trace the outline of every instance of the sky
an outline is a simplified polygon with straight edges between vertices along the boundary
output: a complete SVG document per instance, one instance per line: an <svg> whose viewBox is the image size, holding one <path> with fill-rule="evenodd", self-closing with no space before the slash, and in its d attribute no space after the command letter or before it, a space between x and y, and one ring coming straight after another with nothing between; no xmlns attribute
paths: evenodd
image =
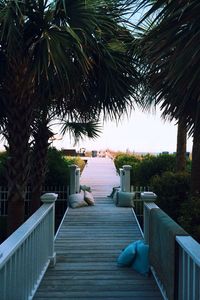
<svg viewBox="0 0 200 300"><path fill-rule="evenodd" d="M94 140L85 139L81 141L74 147L72 138L70 144L70 137L66 135L60 140L54 141L52 145L59 149L63 148L68 149L74 148L78 150L83 147L88 151L95 150L104 150L108 149L116 151L123 151L138 152L159 153L165 151L172 153L176 151L177 126L176 126L175 122L165 122L161 119L159 110L155 113L144 113L137 109L131 113L130 118L124 117L122 121L118 124L115 122L105 122L100 137ZM192 141L190 137L187 144L187 151L191 152L192 146ZM57 138L61 138L58 134Z"/></svg>

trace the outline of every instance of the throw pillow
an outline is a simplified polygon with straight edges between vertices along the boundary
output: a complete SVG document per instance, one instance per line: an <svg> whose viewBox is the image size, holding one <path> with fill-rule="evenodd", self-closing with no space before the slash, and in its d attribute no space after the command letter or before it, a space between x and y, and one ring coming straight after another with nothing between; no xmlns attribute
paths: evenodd
<svg viewBox="0 0 200 300"><path fill-rule="evenodd" d="M80 185L80 190L85 191L91 192L91 188L89 186L85 185Z"/></svg>
<svg viewBox="0 0 200 300"><path fill-rule="evenodd" d="M87 191L85 191L84 194L84 199L88 205L95 205L95 203L92 193L91 193Z"/></svg>
<svg viewBox="0 0 200 300"><path fill-rule="evenodd" d="M134 202L135 194L134 192L130 193L132 192L124 192L120 191L118 192L117 193L117 206L122 207L134 207Z"/></svg>
<svg viewBox="0 0 200 300"><path fill-rule="evenodd" d="M72 208L77 208L87 206L89 205L84 201L84 192L80 192L82 193L71 194L69 197L69 203Z"/></svg>
<svg viewBox="0 0 200 300"><path fill-rule="evenodd" d="M141 242L140 240L137 241L130 244L122 251L117 260L118 266L122 267L131 266L131 265L133 262L136 254L137 244Z"/></svg>
<svg viewBox="0 0 200 300"><path fill-rule="evenodd" d="M132 265L132 268L136 271L143 275L147 275L149 272L150 267L149 264L149 245L146 244L145 245L143 241L139 243L138 242L137 246L135 259Z"/></svg>

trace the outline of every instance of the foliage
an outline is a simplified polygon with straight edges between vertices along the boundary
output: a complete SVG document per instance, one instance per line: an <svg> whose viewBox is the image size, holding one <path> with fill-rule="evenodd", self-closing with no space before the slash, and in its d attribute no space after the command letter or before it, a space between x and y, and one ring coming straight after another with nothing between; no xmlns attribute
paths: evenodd
<svg viewBox="0 0 200 300"><path fill-rule="evenodd" d="M85 165L85 162L79 157L64 157L62 153L62 151L60 151L55 148L49 148L48 152L47 171L45 182L46 185L65 185L69 183L69 165L74 164L75 164L81 169L81 173ZM1 152L0 155L0 185L7 186L7 181L5 176L6 172L5 167L5 162L7 157L7 153L5 152Z"/></svg>
<svg viewBox="0 0 200 300"><path fill-rule="evenodd" d="M187 173L180 173L166 172L161 175L162 176L157 175L152 178L151 183L152 190L155 192L158 197L156 204L162 209L171 217L176 221L178 221L182 204L186 202L188 199L189 194L190 190L190 175Z"/></svg>
<svg viewBox="0 0 200 300"><path fill-rule="evenodd" d="M114 161L117 168L118 169L127 164L132 166L131 175L131 184L137 186L149 186L151 178L156 175L160 175L164 172L169 171L174 171L175 165L175 155L167 154L160 154L156 156L147 154L147 155L141 157L129 154L121 154L117 155Z"/></svg>
<svg viewBox="0 0 200 300"><path fill-rule="evenodd" d="M131 165L132 167L140 161L140 158L138 156L130 154L120 153L115 156L114 161L115 165L118 170L124 165Z"/></svg>
<svg viewBox="0 0 200 300"><path fill-rule="evenodd" d="M139 165L137 165L136 170L133 170L133 184L136 185L145 186L150 185L150 181L152 177L156 175L160 175L165 172L168 171L174 171L175 165L175 156L170 154L160 154L156 156L150 155L148 155L144 156Z"/></svg>
<svg viewBox="0 0 200 300"><path fill-rule="evenodd" d="M199 243L200 241L200 226L199 222L200 210L200 199L195 197L192 197L182 204L182 205L179 218L178 217L178 221L184 229L190 233Z"/></svg>
<svg viewBox="0 0 200 300"><path fill-rule="evenodd" d="M159 103L164 116L170 119L183 120L186 122L187 128L193 136L193 140L191 180L191 195L199 197L200 193L200 180L199 176L200 172L200 108L199 101L200 87L199 83L200 75L200 69L198 63L200 59L199 42L200 29L198 16L200 12L200 6L198 0L179 1L175 0L167 1L153 0L155 1L145 0L129 0L135 3L138 9L145 8L145 14L137 27L139 39L138 40L139 49L138 53L141 61L144 86L146 90L143 94L147 96L147 100L155 104ZM145 30L144 24L150 21Z"/></svg>
<svg viewBox="0 0 200 300"><path fill-rule="evenodd" d="M84 161L77 157L65 157L62 155L62 151L59 151L55 148L50 148L48 151L48 156L47 171L45 180L45 184L48 185L65 185L69 184L69 165L74 164L78 165L83 171L84 165Z"/></svg>
<svg viewBox="0 0 200 300"><path fill-rule="evenodd" d="M68 164L69 165L73 164L77 165L80 169L81 173L82 172L85 166L85 164L84 160L79 157L76 157L64 156L64 158Z"/></svg>

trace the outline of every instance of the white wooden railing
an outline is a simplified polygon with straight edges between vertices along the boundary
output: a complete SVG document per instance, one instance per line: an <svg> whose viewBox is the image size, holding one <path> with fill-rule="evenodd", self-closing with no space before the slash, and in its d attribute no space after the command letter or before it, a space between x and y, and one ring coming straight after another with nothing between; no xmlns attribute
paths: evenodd
<svg viewBox="0 0 200 300"><path fill-rule="evenodd" d="M69 193L72 194L79 193L80 187L80 169L77 165L73 164L74 165L70 165L70 186Z"/></svg>
<svg viewBox="0 0 200 300"><path fill-rule="evenodd" d="M179 246L179 300L200 300L200 244L195 241L191 236L176 236L176 240Z"/></svg>
<svg viewBox="0 0 200 300"><path fill-rule="evenodd" d="M119 169L120 175L120 187L121 191L126 192L130 192L130 170L133 168L129 165L124 165L123 167Z"/></svg>
<svg viewBox="0 0 200 300"><path fill-rule="evenodd" d="M66 186L60 185L46 185L44 186L43 187L42 194L47 193L54 193L58 194L58 197L56 201L56 207L57 205L59 211L59 215L63 215L63 214L66 209L66 205L69 193L69 185L64 185ZM8 186L0 186L0 216L7 216L8 198ZM25 215L28 216L30 215L31 197L32 192L30 186L26 186L25 199Z"/></svg>
<svg viewBox="0 0 200 300"><path fill-rule="evenodd" d="M56 255L54 251L54 226L55 206L55 202L57 198L57 194L50 193L42 195L41 199L44 204L21 226L6 240L0 245L0 300L23 300L32 299L35 292L48 266L50 265L54 266L56 259Z"/></svg>
<svg viewBox="0 0 200 300"><path fill-rule="evenodd" d="M176 241L178 245L179 258L178 265L178 300L200 300L200 244L194 240L191 236L176 236ZM146 243L149 243L149 222L150 210L155 208L160 209L155 203L151 202L144 202L144 239ZM156 279L162 292L164 299L167 299L167 296L162 284L157 276ZM155 278L157 275L155 272L154 274ZM152 267L153 272L154 271Z"/></svg>

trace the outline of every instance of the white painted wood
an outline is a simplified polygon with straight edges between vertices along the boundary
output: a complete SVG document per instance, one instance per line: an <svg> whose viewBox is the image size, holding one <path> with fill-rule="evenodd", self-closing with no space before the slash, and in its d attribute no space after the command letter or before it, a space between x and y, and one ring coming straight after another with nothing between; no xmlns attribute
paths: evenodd
<svg viewBox="0 0 200 300"><path fill-rule="evenodd" d="M5 241L0 246L0 300L24 300L31 299L49 264L54 253L54 247L51 242L54 241L54 208L57 195L48 194L43 197L45 203L21 226Z"/></svg>
<svg viewBox="0 0 200 300"><path fill-rule="evenodd" d="M80 168L77 167L75 172L76 176L75 181L75 192L78 193L80 192Z"/></svg>
<svg viewBox="0 0 200 300"><path fill-rule="evenodd" d="M176 236L176 240L179 246L179 300L200 300L200 244L194 240L191 236Z"/></svg>
<svg viewBox="0 0 200 300"><path fill-rule="evenodd" d="M70 170L70 187L69 191L70 195L76 193L76 170L78 166L74 164L73 164L69 166Z"/></svg>
<svg viewBox="0 0 200 300"><path fill-rule="evenodd" d="M121 168L119 169L120 177L120 187L121 191L125 191L124 188L124 174L125 176L123 168Z"/></svg>
<svg viewBox="0 0 200 300"><path fill-rule="evenodd" d="M149 222L150 210L154 208L160 209L159 208L154 202L144 202L144 214L143 212L144 218L144 239L147 244L149 244Z"/></svg>
<svg viewBox="0 0 200 300"><path fill-rule="evenodd" d="M93 299L110 300L114 299L127 300L144 300L146 299L161 300L162 298L155 282L152 277L144 277L137 273L131 268L119 268L117 265L117 258L121 251L131 242L142 238L140 231L131 208L116 207L112 199L106 196L111 193L114 186L119 186L119 177L116 171L112 160L104 158L92 158L83 172L81 178L81 183L90 186L95 200L95 206L92 206L75 209L69 208L68 213L66 214L56 238L55 244L57 255L57 263L54 269L48 269L34 298L39 300L46 299L75 299L88 300Z"/></svg>
<svg viewBox="0 0 200 300"><path fill-rule="evenodd" d="M129 165L124 165L123 168L124 172L123 187L123 191L126 192L130 192L130 170L133 168Z"/></svg>

